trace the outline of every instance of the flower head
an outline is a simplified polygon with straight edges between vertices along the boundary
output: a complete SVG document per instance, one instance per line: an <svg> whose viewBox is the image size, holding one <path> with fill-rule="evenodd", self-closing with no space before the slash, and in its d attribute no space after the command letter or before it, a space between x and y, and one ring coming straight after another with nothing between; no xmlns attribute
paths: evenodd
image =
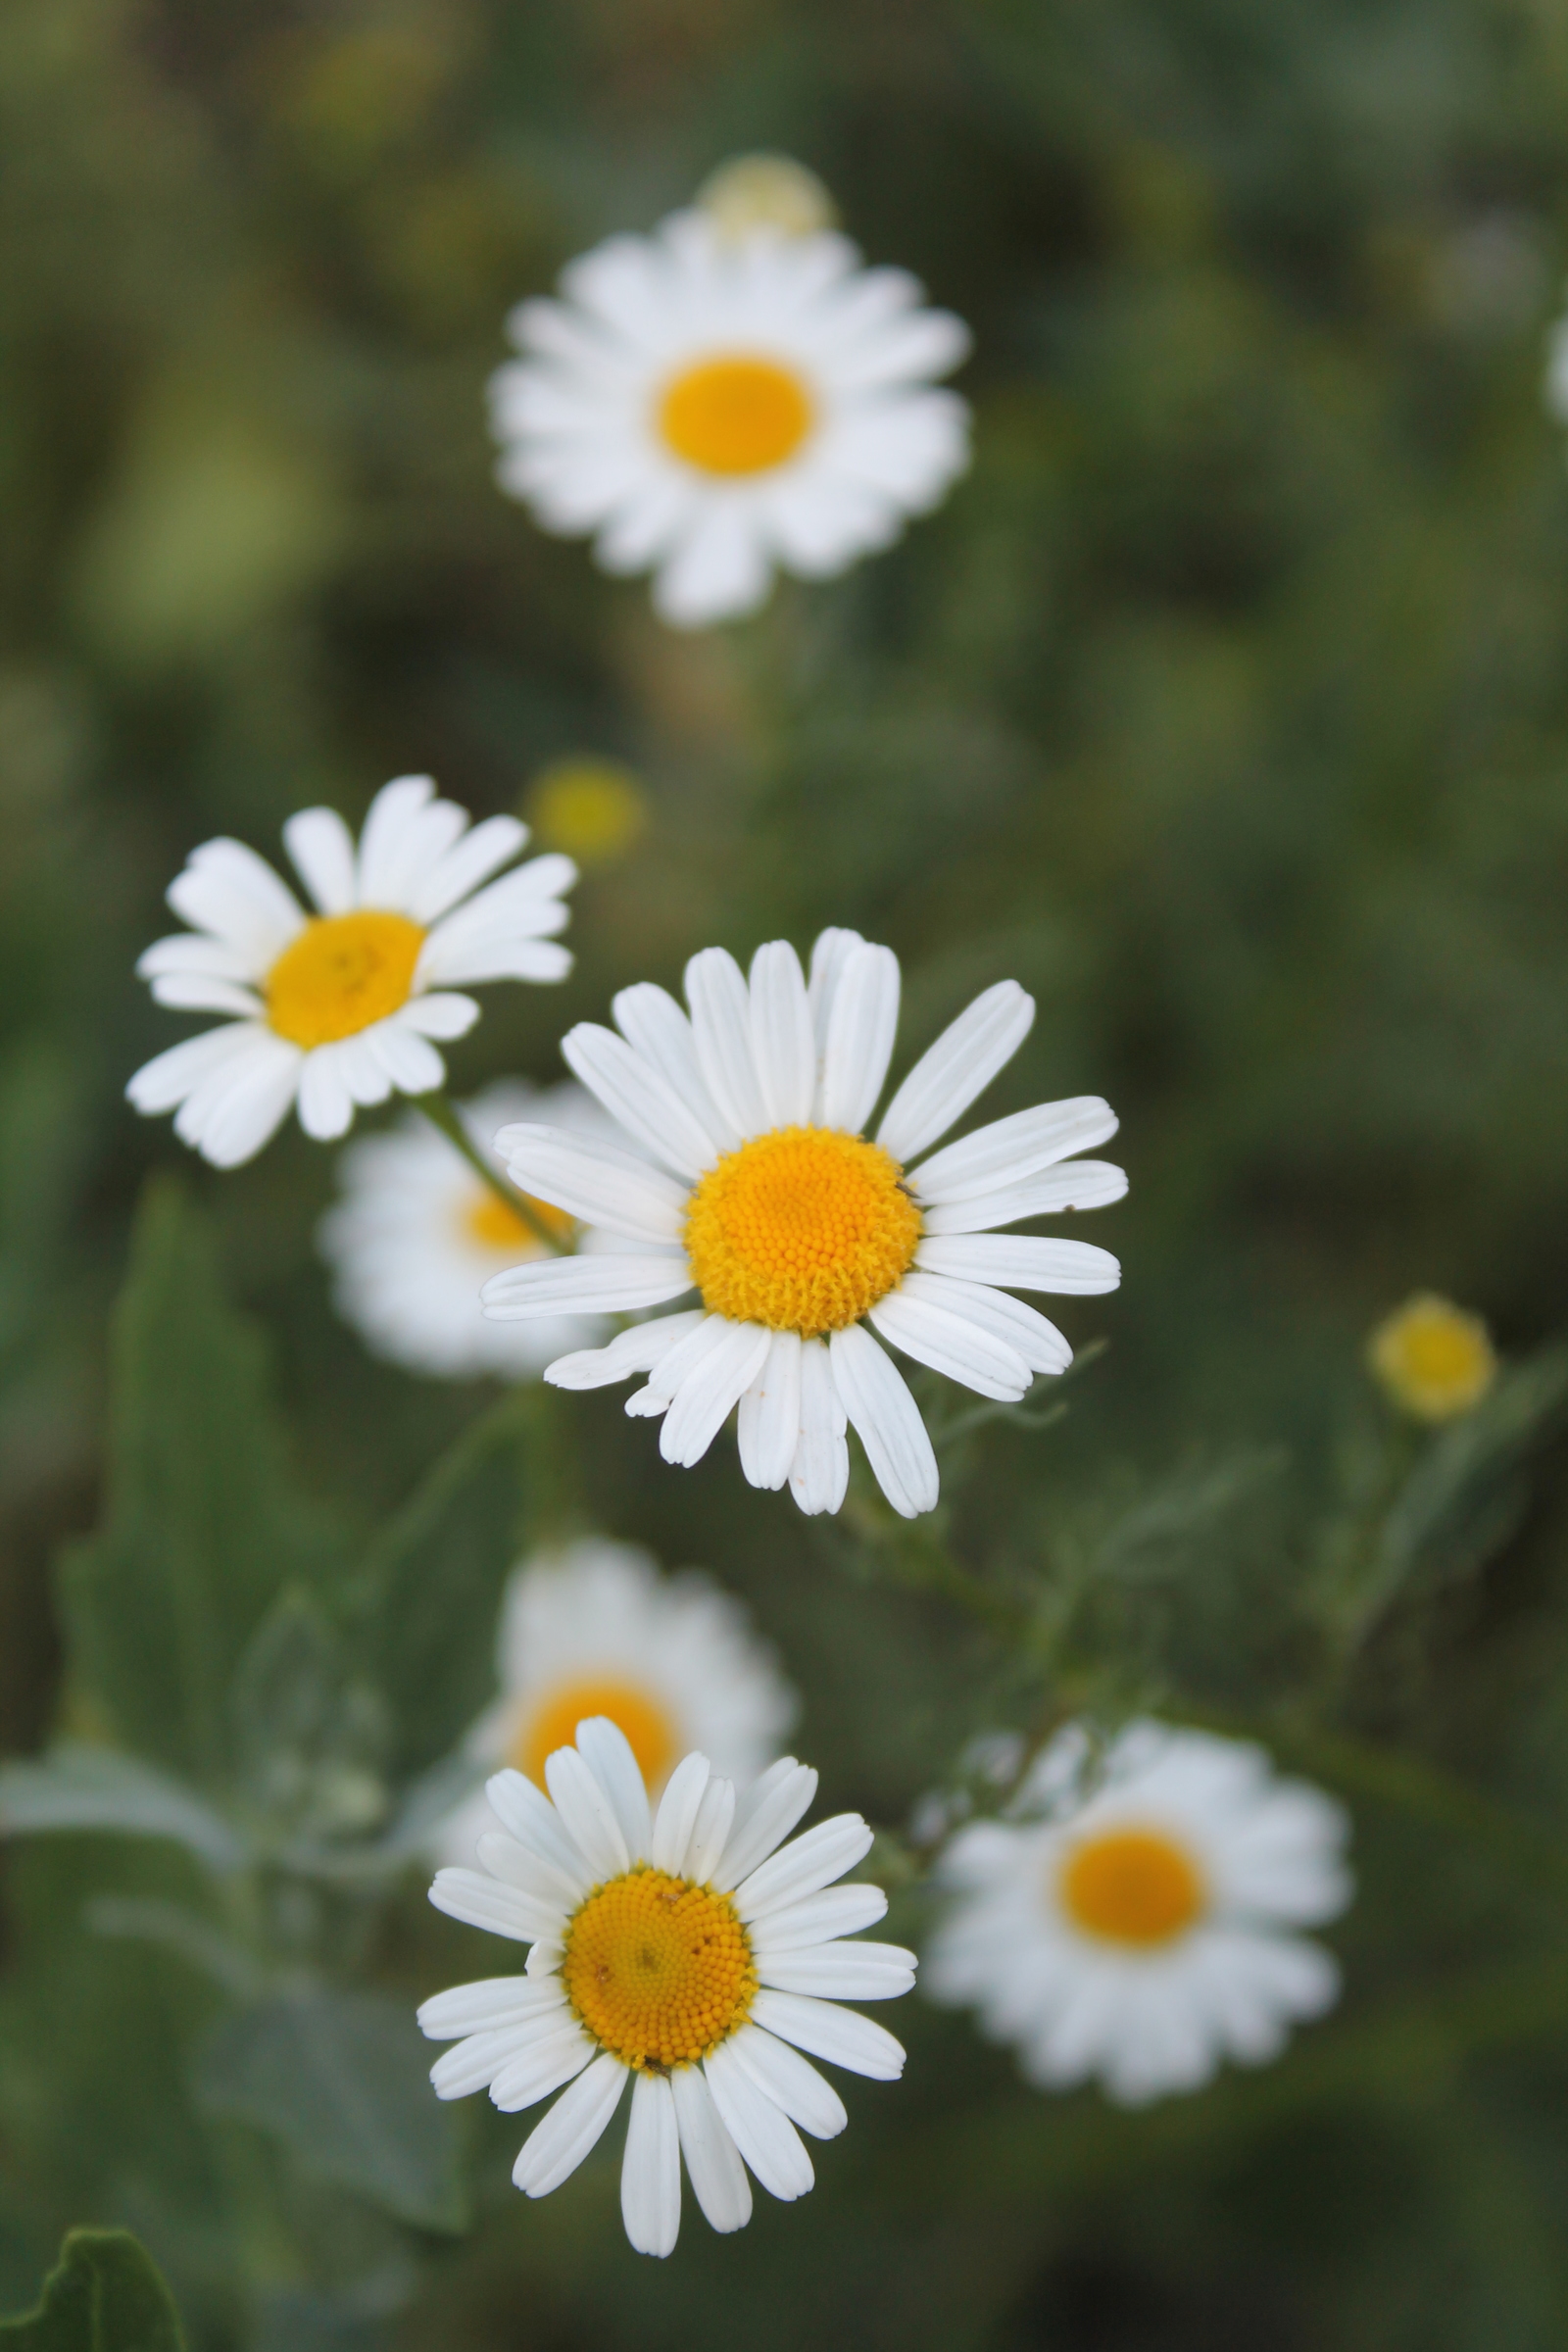
<svg viewBox="0 0 1568 2352"><path fill-rule="evenodd" d="M1349 1899L1344 1809L1309 1785L1275 1780L1264 1752L1251 1745L1144 1721L1127 1729L1106 1755L1102 1783L1082 1802L1074 1799L1089 1748L1081 1731L1069 1726L1036 1762L1006 1819L967 1825L946 1847L939 1875L956 1899L926 1953L926 1985L941 2001L975 2005L990 2035L1018 2045L1024 2075L1041 2088L1057 2088L1097 2076L1110 2096L1128 2105L1202 2085L1225 2057L1256 2065L1279 2055L1292 2021L1320 2015L1336 1998L1339 1977L1332 1955L1293 1931L1336 1917Z"/></svg>
<svg viewBox="0 0 1568 2352"><path fill-rule="evenodd" d="M1394 1402L1414 1417L1436 1424L1469 1411L1490 1389L1496 1375L1496 1359L1485 1322L1435 1293L1417 1294L1374 1330L1368 1343L1368 1361L1375 1376Z"/></svg>
<svg viewBox="0 0 1568 2352"><path fill-rule="evenodd" d="M988 1397L1016 1401L1039 1373L1061 1373L1072 1352L1056 1328L1009 1290L1104 1294L1120 1281L1116 1259L1089 1244L1002 1233L1020 1220L1107 1204L1126 1192L1119 1167L1072 1156L1113 1135L1118 1122L1100 1098L1080 1098L1016 1112L923 1158L1017 1050L1033 1021L1034 1002L1012 981L990 988L944 1032L899 1087L872 1138L865 1134L892 1058L901 984L896 956L846 930L817 939L808 986L792 946L776 941L757 951L749 982L725 951L705 950L686 968L690 1017L657 985L630 987L613 1001L618 1032L583 1023L563 1044L566 1061L638 1148L637 1154L541 1124L517 1123L497 1137L514 1184L637 1246L638 1255L516 1267L486 1285L486 1312L505 1318L570 1312L648 1310L698 1290L702 1304L635 1326L603 1349L563 1357L545 1373L555 1385L585 1389L646 1374L626 1410L662 1419L660 1450L671 1463L695 1464L737 1404L741 1466L754 1487L790 1489L806 1512L837 1511L847 1491L847 1424L854 1423L888 1500L906 1517L934 1507L939 1480L931 1443L907 1386L872 1335Z"/></svg>
<svg viewBox="0 0 1568 2352"><path fill-rule="evenodd" d="M785 235L805 235L833 229L837 222L836 207L820 178L794 159L780 154L758 152L736 156L716 169L700 187L695 202L726 238L742 239L767 228Z"/></svg>
<svg viewBox="0 0 1568 2352"><path fill-rule="evenodd" d="M570 1741L577 1721L589 1715L608 1717L625 1735L652 1795L658 1798L678 1759L698 1748L716 1770L744 1786L772 1760L798 1713L798 1700L740 1604L695 1570L664 1578L652 1555L634 1546L591 1537L557 1554L540 1554L514 1572L503 1603L497 1660L500 1694L469 1735L470 1753L489 1767L512 1766L542 1787L548 1754ZM479 1797L456 1815L441 1837L443 1858L470 1860L479 1835L491 1826L487 1807Z"/></svg>
<svg viewBox="0 0 1568 2352"><path fill-rule="evenodd" d="M601 564L616 573L656 572L655 605L666 621L693 628L749 612L764 602L775 565L808 578L826 577L898 538L906 517L933 508L967 462L967 406L932 383L965 357L968 331L950 314L921 308L922 288L902 270L865 270L854 245L826 228L800 235L767 225L741 234L707 209L676 213L651 237L616 235L569 266L558 300L529 300L513 313L509 329L524 357L499 370L490 387L503 488L530 504L544 527L568 536L594 533Z"/></svg>
<svg viewBox="0 0 1568 2352"><path fill-rule="evenodd" d="M462 985L508 978L554 983L568 971L571 957L554 939L569 918L562 898L576 870L562 855L540 858L491 880L527 843L527 827L501 814L471 827L466 810L436 797L430 778L406 776L385 786L373 800L357 848L340 815L322 807L298 812L283 826L285 845L316 908L309 914L271 866L239 842L220 837L196 850L167 894L172 908L194 928L149 947L136 965L161 1004L234 1016L162 1054L137 1071L125 1091L134 1106L148 1116L174 1109L176 1133L217 1166L237 1166L261 1150L294 1104L306 1133L325 1141L345 1133L358 1106L439 1089L446 1075L436 1043L465 1035L480 1009Z"/></svg>
<svg viewBox="0 0 1568 2352"><path fill-rule="evenodd" d="M318 1246L334 1272L334 1298L339 1311L374 1352L418 1374L449 1379L536 1376L561 1349L593 1346L610 1336L603 1320L587 1317L549 1318L533 1325L499 1325L483 1313L478 1292L494 1272L548 1252L535 1232L472 1172L444 1137L416 1111L388 1131L352 1142L338 1161L341 1196L318 1227ZM519 1081L503 1081L458 1110L476 1150L485 1153L500 1123L531 1115L608 1128L593 1100L571 1083L541 1092ZM581 1239L574 1221L547 1203L528 1201L529 1211L569 1246Z"/></svg>
<svg viewBox="0 0 1568 2352"><path fill-rule="evenodd" d="M549 1797L519 1772L502 1771L487 1786L500 1828L480 1841L481 1870L441 1870L430 1899L453 1917L533 1945L523 1975L464 1985L425 2002L418 2017L426 2035L456 2043L431 2070L437 2094L450 2099L486 2086L495 2105L514 2113L568 2086L522 2145L512 2177L528 2196L543 2197L572 2174L602 2136L630 2079L634 2086L620 2182L627 2236L638 2251L667 2256L679 2232L681 2157L702 2211L719 2232L744 2228L753 2208L747 2170L774 2196L789 2202L812 2187L812 2166L796 2128L825 2139L848 2122L842 2101L801 2051L882 2081L898 2078L905 2054L889 2033L838 2002L896 1997L913 1983L914 1956L901 1947L844 1940L884 1916L887 1898L873 1886L832 1885L868 1852L872 1834L857 1814L841 1815L783 1844L815 1795L816 1774L786 1757L741 1795L697 1753L677 1765L654 1813L630 1744L610 1721L590 1718L544 1765Z"/></svg>

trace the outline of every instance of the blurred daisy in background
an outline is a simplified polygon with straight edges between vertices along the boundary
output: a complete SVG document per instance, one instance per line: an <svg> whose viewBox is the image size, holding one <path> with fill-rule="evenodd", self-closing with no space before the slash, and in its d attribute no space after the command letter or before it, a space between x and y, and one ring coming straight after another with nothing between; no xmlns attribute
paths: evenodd
<svg viewBox="0 0 1568 2352"><path fill-rule="evenodd" d="M925 308L920 283L901 269L866 269L856 246L815 220L805 173L784 184L782 159L752 159L710 183L706 202L668 218L652 236L615 235L570 265L562 277L562 300L528 300L512 313L508 331L524 356L493 376L491 405L502 487L529 504L544 528L568 536L594 534L598 561L612 573L655 572L654 605L675 626L698 627L752 612L765 600L776 567L810 579L833 575L899 537L908 517L934 508L968 462L969 410L959 396L933 386L967 356L969 332L952 314Z"/></svg>
<svg viewBox="0 0 1568 2352"><path fill-rule="evenodd" d="M976 2006L989 2036L1016 2044L1025 2077L1041 2088L1059 2088L1097 2076L1109 2096L1128 2105L1201 2086L1225 2058L1257 2065L1279 2055L1293 2022L1321 2015L1337 1998L1340 1972L1331 1953L1294 1932L1337 1917L1350 1900L1347 1813L1333 1798L1300 1782L1279 1780L1259 1747L1145 1721L1127 1728L1105 1756L1102 1779L1083 1803L1073 1801L1090 1750L1082 1732L1069 1726L1038 1759L1005 1819L972 1823L952 1838L937 1875L957 1899L926 1951L924 1984L939 2001Z"/></svg>
<svg viewBox="0 0 1568 2352"><path fill-rule="evenodd" d="M532 1944L524 1974L463 1985L423 2003L417 2019L428 2037L454 2041L430 2077L443 2099L487 2087L497 2108L515 2113L569 2085L522 2145L512 2178L532 2198L558 2188L599 2142L631 2080L632 2099L621 2175L621 2215L633 2247L666 2256L677 2242L682 2160L705 2218L721 2233L744 2228L753 2211L748 2170L773 2197L792 2202L813 2186L813 2169L796 2128L825 2139L846 2126L844 2103L802 2051L880 2081L899 2077L905 2052L884 2029L839 2002L895 1998L912 1985L915 1955L898 1946L846 1939L884 1916L887 1898L876 1886L833 1885L868 1853L873 1835L858 1814L839 1815L784 1844L814 1797L817 1774L786 1757L741 1793L700 1754L688 1754L671 1773L655 1812L629 1743L609 1720L589 1719L545 1763L548 1797L522 1773L502 1771L487 1786L499 1828L481 1840L481 1868L439 1871L430 1900L454 1919Z"/></svg>
<svg viewBox="0 0 1568 2352"><path fill-rule="evenodd" d="M695 1570L666 1578L651 1554L631 1545L592 1537L515 1570L504 1600L498 1640L498 1697L470 1734L469 1752L487 1767L509 1766L543 1787L547 1756L571 1740L577 1722L591 1715L610 1719L626 1738L651 1794L657 1798L681 1756L699 1749L725 1778L748 1784L776 1756L799 1712L799 1700L740 1603ZM438 1842L444 1858L470 1862L491 1816L481 1794L445 1824Z"/></svg>
<svg viewBox="0 0 1568 2352"><path fill-rule="evenodd" d="M609 864L625 856L643 838L651 822L652 805L647 789L634 771L621 762L602 756L584 755L553 760L532 779L526 797L526 814L540 845L564 851L581 867Z"/></svg>
<svg viewBox="0 0 1568 2352"><path fill-rule="evenodd" d="M1437 1294L1421 1293L1414 1296L1374 1330L1368 1343L1368 1364L1385 1393L1397 1407L1416 1418L1438 1424L1473 1409L1493 1385L1498 1369L1486 1322Z"/></svg>
<svg viewBox="0 0 1568 2352"><path fill-rule="evenodd" d="M572 959L554 938L569 920L562 895L577 877L569 858L547 855L491 880L525 846L529 829L513 816L499 814L471 827L466 810L437 797L429 777L402 777L383 787L372 802L357 847L341 816L324 807L298 812L283 827L284 844L317 910L309 914L271 866L240 842L220 837L196 850L166 895L172 910L195 928L150 946L136 964L160 1004L233 1016L162 1054L134 1074L125 1092L146 1116L175 1110L175 1132L217 1166L233 1167L254 1156L295 1105L302 1128L320 1141L345 1133L357 1107L442 1088L446 1069L435 1044L465 1035L480 1008L460 987L506 978L547 983L563 980Z"/></svg>
<svg viewBox="0 0 1568 2352"><path fill-rule="evenodd" d="M479 1291L498 1270L550 1252L522 1217L479 1180L448 1141L418 1114L409 1114L392 1130L352 1143L337 1162L341 1198L319 1224L318 1246L334 1273L333 1303L372 1351L416 1373L450 1379L536 1376L559 1349L598 1345L610 1335L603 1318L564 1317L533 1324L497 1325L481 1308ZM609 1127L592 1099L571 1083L541 1092L520 1081L505 1081L456 1110L476 1151L492 1159L491 1139L502 1124L524 1116ZM529 1200L526 1208L569 1250L581 1238L573 1219L547 1203Z"/></svg>
<svg viewBox="0 0 1568 2352"><path fill-rule="evenodd" d="M1060 1374L1072 1351L1058 1330L1009 1289L1092 1296L1117 1288L1117 1259L1090 1244L998 1232L1024 1219L1106 1205L1126 1193L1120 1167L1071 1156L1110 1138L1118 1121L1101 1098L1079 1098L1021 1110L922 1158L1017 1051L1033 1022L1034 1001L1011 980L989 989L942 1034L898 1089L871 1141L863 1133L883 1089L897 1028L901 971L892 951L835 929L816 940L808 987L793 947L776 941L757 951L749 982L726 951L705 950L685 970L690 1018L663 989L646 983L620 992L612 1004L619 1033L581 1023L563 1042L567 1064L639 1149L636 1154L540 1123L516 1123L496 1138L514 1184L630 1245L638 1254L516 1266L486 1286L486 1310L502 1319L655 1308L697 1289L702 1305L637 1325L601 1349L560 1358L545 1378L583 1390L646 1374L627 1412L662 1419L661 1451L670 1463L696 1464L737 1404L741 1467L754 1487L790 1489L805 1512L837 1511L848 1481L847 1424L854 1423L887 1499L905 1517L935 1507L939 1474L930 1439L910 1392L876 1338L991 1398L1017 1401L1038 1373Z"/></svg>

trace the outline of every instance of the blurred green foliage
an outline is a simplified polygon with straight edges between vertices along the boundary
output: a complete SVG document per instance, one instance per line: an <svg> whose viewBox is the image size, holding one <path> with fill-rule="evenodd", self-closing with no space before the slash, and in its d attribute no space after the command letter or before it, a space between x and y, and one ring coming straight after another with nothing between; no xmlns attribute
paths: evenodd
<svg viewBox="0 0 1568 2352"><path fill-rule="evenodd" d="M71 2223L128 2224L173 2278L195 2345L492 2352L805 2343L1051 2352L1548 2352L1567 2334L1568 1510L1561 1437L1568 961L1568 479L1539 390L1568 215L1568 24L1546 0L735 0L13 1L0 18L0 1734L18 1756L3 1802L80 1831L7 1850L0 2008L0 2307L26 2306ZM1004 972L1039 995L1037 1029L986 1108L1094 1090L1120 1108L1132 1198L1095 1232L1124 1256L1125 1291L1063 1317L1107 1351L1013 1416L928 1386L946 1432L940 1518L909 1531L861 1487L829 1527L745 1488L731 1453L676 1475L611 1397L510 1397L403 1379L332 1322L311 1242L331 1159L291 1131L234 1177L183 1166L201 1216L155 1187L112 1343L135 1201L180 1148L120 1100L126 1074L179 1030L129 977L188 848L221 830L272 853L288 811L323 798L356 817L387 775L425 767L476 814L516 805L542 767L588 755L645 779L648 830L580 888L564 989L494 991L455 1077L557 1076L561 1030L701 947L852 922L905 958L905 1053ZM882 1822L905 1933L923 1917L908 1809L982 1730L1147 1706L1254 1734L1353 1802L1361 1897L1340 1934L1348 1996L1276 2067L1137 2117L1027 2092L962 2020L906 2003L906 2082L858 2089L811 2199L653 2266L620 2242L609 2154L537 2207L507 2185L516 2124L416 2100L412 2001L498 1964L495 1945L426 1912L407 1850L445 1752L484 1695L489 1611L516 1542L589 1518L740 1591L801 1683L824 1796ZM713 638L680 639L493 490L481 397L508 307L606 230L650 224L730 152L799 153L873 259L905 263L974 325L975 470L890 557ZM1479 1413L1432 1439L1396 1427L1360 1370L1366 1328L1417 1286L1483 1310L1511 1368ZM224 1290L266 1322L270 1367Z"/></svg>

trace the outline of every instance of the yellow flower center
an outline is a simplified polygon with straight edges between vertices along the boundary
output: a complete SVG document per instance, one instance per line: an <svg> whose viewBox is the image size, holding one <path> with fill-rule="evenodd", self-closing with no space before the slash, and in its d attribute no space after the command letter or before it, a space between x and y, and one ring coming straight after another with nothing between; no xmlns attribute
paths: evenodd
<svg viewBox="0 0 1568 2352"><path fill-rule="evenodd" d="M544 1246L519 1212L511 1208L489 1187L475 1192L460 1212L461 1230L467 1241L487 1252L504 1252L511 1256L530 1257L540 1253ZM566 1241L574 1231L574 1221L568 1213L529 1196L520 1196L529 1210L554 1234Z"/></svg>
<svg viewBox="0 0 1568 2352"><path fill-rule="evenodd" d="M583 2025L603 2048L637 2072L663 2072L698 2061L744 2024L759 1985L749 1938L729 1897L644 1865L593 1890L566 1927L562 1974L568 2000Z"/></svg>
<svg viewBox="0 0 1568 2352"><path fill-rule="evenodd" d="M777 466L794 455L809 433L814 419L813 403L798 373L768 359L738 354L708 359L682 371L666 385L658 407L658 428L669 450L689 465L717 476L746 476Z"/></svg>
<svg viewBox="0 0 1568 2352"><path fill-rule="evenodd" d="M1417 1417L1436 1422L1455 1417L1477 1403L1495 1378L1496 1360L1485 1323L1435 1294L1422 1294L1412 1298L1374 1332L1368 1348L1372 1368L1396 1402Z"/></svg>
<svg viewBox="0 0 1568 2352"><path fill-rule="evenodd" d="M544 1694L519 1720L505 1760L543 1788L545 1759L557 1750L573 1742L578 1723L602 1715L615 1724L627 1740L646 1784L657 1793L681 1751L678 1731L664 1707L639 1686L610 1678L585 1678L561 1685Z"/></svg>
<svg viewBox="0 0 1568 2352"><path fill-rule="evenodd" d="M395 1011L409 1000L425 931L404 915L378 909L310 920L274 962L265 984L269 1020L275 1033L307 1050L348 1038Z"/></svg>
<svg viewBox="0 0 1568 2352"><path fill-rule="evenodd" d="M1086 1838L1072 1847L1060 1870L1058 1896L1070 1919L1087 1934L1116 1943L1147 1948L1172 1941L1195 1924L1208 1906L1202 1875L1193 1857L1165 1834L1128 1828Z"/></svg>
<svg viewBox="0 0 1568 2352"><path fill-rule="evenodd" d="M882 1148L858 1137L823 1128L791 1126L760 1135L720 1159L695 1187L683 1239L707 1309L730 1318L813 1337L850 1326L898 1284L911 1263L921 1233L920 1214L901 1183L902 1168Z"/></svg>

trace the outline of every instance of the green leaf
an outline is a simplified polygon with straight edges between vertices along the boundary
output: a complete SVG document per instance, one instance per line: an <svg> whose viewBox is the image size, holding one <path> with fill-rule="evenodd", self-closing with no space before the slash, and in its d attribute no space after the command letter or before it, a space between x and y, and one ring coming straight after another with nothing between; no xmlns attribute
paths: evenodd
<svg viewBox="0 0 1568 2352"><path fill-rule="evenodd" d="M180 1782L120 1751L81 1744L62 1744L40 1761L13 1761L0 1766L0 1833L13 1835L73 1831L112 1831L129 1835L167 1838L182 1844L210 1869L223 1873L240 1867L246 1859L244 1846L226 1822Z"/></svg>
<svg viewBox="0 0 1568 2352"><path fill-rule="evenodd" d="M321 1520L293 1489L266 1393L260 1341L224 1298L207 1229L176 1187L155 1181L145 1198L134 1240L131 1272L116 1318L108 1508L104 1525L65 1563L65 1601L74 1663L123 1743L208 1787L227 1785L233 1772L225 1704L237 1663L265 1614L284 1586L320 1581L333 1549Z"/></svg>
<svg viewBox="0 0 1568 2352"><path fill-rule="evenodd" d="M157 2269L134 2236L124 2230L79 2229L64 2239L60 2264L48 2278L38 2310L24 2317L0 2322L0 2346L16 2346L18 2352L183 2352L184 2340L172 2302Z"/></svg>
<svg viewBox="0 0 1568 2352"><path fill-rule="evenodd" d="M457 2119L436 2097L428 2079L430 2054L409 2010L373 1994L309 1987L269 1998L222 2021L210 2037L198 2065L195 2087L199 2104L210 2114L251 2125L284 2143L304 2174L355 2191L407 2222L440 2230L461 2230L466 2218L458 2161Z"/></svg>
<svg viewBox="0 0 1568 2352"><path fill-rule="evenodd" d="M527 1482L525 1402L512 1396L462 1437L377 1541L366 1565L359 1631L368 1671L388 1699L396 1730L395 1779L423 1771L443 1756L494 1695L496 1629L503 1588L522 1544Z"/></svg>

